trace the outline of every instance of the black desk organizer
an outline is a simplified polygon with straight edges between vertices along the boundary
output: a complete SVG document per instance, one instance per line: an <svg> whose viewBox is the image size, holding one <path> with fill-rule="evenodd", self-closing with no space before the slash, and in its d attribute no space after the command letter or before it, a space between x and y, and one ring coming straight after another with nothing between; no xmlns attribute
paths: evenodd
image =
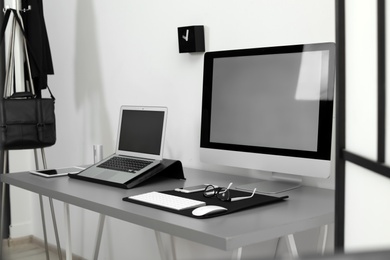
<svg viewBox="0 0 390 260"><path fill-rule="evenodd" d="M255 194L252 198L233 202L227 201L222 201L215 197L209 198L203 197L203 191L191 193L183 193L172 190L167 191L160 191L163 193L169 194L182 197L203 201L208 205L215 205L222 206L228 209L225 211L219 212L205 216L195 216L191 214L194 208L179 211L138 201L133 200L128 197L123 198L124 202L125 201L163 210L182 215L195 218L210 218L223 215L229 214L243 210L256 207L263 206L269 204L283 201L288 198L288 196L278 197L271 196L259 194ZM243 191L234 190L230 190L230 194L232 198L235 197L247 196L251 194Z"/></svg>

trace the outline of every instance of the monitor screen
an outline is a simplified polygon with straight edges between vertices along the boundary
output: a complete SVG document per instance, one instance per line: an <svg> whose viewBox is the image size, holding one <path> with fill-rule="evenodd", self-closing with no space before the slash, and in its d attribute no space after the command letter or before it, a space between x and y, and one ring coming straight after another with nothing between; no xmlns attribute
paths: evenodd
<svg viewBox="0 0 390 260"><path fill-rule="evenodd" d="M209 162L232 166L317 177L327 177L330 173L329 167L324 167L324 173L318 173L312 168L319 166L313 161L319 161L319 165L324 165L324 161L330 162L332 137L335 43L296 45L212 52L206 53L204 59L204 73L201 130L201 157ZM299 159L307 159L312 161L305 165L305 161L298 162ZM278 167L279 163L284 163L285 167ZM295 165L302 164L301 168Z"/></svg>

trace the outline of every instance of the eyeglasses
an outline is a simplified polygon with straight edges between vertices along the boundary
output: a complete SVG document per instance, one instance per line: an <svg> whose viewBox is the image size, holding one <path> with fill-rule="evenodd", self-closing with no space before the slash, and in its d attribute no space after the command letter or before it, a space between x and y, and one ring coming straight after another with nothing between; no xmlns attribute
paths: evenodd
<svg viewBox="0 0 390 260"><path fill-rule="evenodd" d="M227 188L221 187L216 187L212 185L207 185L203 193L203 196L207 198L210 198L215 196L222 201L237 201L252 198L254 195L256 191L256 188L255 188L250 196L235 197L233 198L230 197L230 187L231 187L233 183L230 183Z"/></svg>

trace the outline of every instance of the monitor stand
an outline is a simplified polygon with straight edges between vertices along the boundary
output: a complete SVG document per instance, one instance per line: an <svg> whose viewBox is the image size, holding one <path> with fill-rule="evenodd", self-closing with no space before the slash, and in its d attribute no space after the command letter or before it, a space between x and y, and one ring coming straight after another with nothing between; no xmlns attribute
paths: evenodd
<svg viewBox="0 0 390 260"><path fill-rule="evenodd" d="M298 178L299 177L295 178L287 177L289 178L279 176L278 174L273 173L273 179L271 180L266 180L253 183L246 184L244 185L240 185L236 187L238 190L242 190L246 191L251 192L256 188L256 193L265 194L275 194L295 189L301 186L302 179Z"/></svg>

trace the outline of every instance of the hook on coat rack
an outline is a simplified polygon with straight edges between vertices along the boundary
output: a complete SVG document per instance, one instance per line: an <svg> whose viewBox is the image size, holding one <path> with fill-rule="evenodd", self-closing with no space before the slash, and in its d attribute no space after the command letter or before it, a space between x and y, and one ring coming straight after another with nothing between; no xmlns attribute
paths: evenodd
<svg viewBox="0 0 390 260"><path fill-rule="evenodd" d="M28 4L27 8L24 8L19 11L22 12L26 12L31 10L32 9L30 4L29 6ZM3 12L5 12L9 9L17 10L14 8L12 8L8 6L7 6L3 8Z"/></svg>

